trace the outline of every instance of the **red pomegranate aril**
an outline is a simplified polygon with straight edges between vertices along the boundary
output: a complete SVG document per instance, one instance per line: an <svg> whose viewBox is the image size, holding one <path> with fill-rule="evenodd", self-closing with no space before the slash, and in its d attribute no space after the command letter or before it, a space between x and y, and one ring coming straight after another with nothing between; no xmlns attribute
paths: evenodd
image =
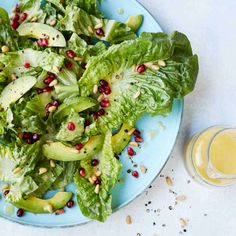
<svg viewBox="0 0 236 236"><path fill-rule="evenodd" d="M140 177L139 176L139 173L136 171L132 171L132 176L136 178Z"/></svg>
<svg viewBox="0 0 236 236"><path fill-rule="evenodd" d="M101 178L99 177L97 177L97 179L94 183L95 185L99 184L100 186L101 182Z"/></svg>
<svg viewBox="0 0 236 236"><path fill-rule="evenodd" d="M37 40L37 44L42 47L45 47L49 45L48 39L46 38L41 38Z"/></svg>
<svg viewBox="0 0 236 236"><path fill-rule="evenodd" d="M110 103L109 102L105 103L107 102L102 102L100 103L101 107L106 108L110 106Z"/></svg>
<svg viewBox="0 0 236 236"><path fill-rule="evenodd" d="M72 208L74 205L74 201L73 200L69 200L67 203L67 207L70 208Z"/></svg>
<svg viewBox="0 0 236 236"><path fill-rule="evenodd" d="M61 103L57 100L54 100L52 103L52 105L58 107L60 104Z"/></svg>
<svg viewBox="0 0 236 236"><path fill-rule="evenodd" d="M15 8L15 12L18 13L20 12L20 9L19 4L16 4Z"/></svg>
<svg viewBox="0 0 236 236"><path fill-rule="evenodd" d="M78 150L80 150L85 146L81 143L79 143L75 145L75 148Z"/></svg>
<svg viewBox="0 0 236 236"><path fill-rule="evenodd" d="M30 134L28 133L23 133L23 134L22 138L25 139L26 139L30 138Z"/></svg>
<svg viewBox="0 0 236 236"><path fill-rule="evenodd" d="M94 120L96 120L99 116L98 112L94 112L93 115Z"/></svg>
<svg viewBox="0 0 236 236"><path fill-rule="evenodd" d="M95 34L101 37L105 36L105 34L102 28L98 28L100 29L96 29L95 33L97 33Z"/></svg>
<svg viewBox="0 0 236 236"><path fill-rule="evenodd" d="M19 21L11 21L11 26L15 31L17 29L19 25Z"/></svg>
<svg viewBox="0 0 236 236"><path fill-rule="evenodd" d="M133 134L136 136L140 136L141 134L141 132L140 131L136 129Z"/></svg>
<svg viewBox="0 0 236 236"><path fill-rule="evenodd" d="M100 80L99 83L101 86L105 87L109 85L107 81L105 80Z"/></svg>
<svg viewBox="0 0 236 236"><path fill-rule="evenodd" d="M67 127L68 130L72 131L76 130L74 129L76 128L74 123L72 122L68 122Z"/></svg>
<svg viewBox="0 0 236 236"><path fill-rule="evenodd" d="M106 88L105 86L104 92L107 96L108 95L111 93L111 89L108 85Z"/></svg>
<svg viewBox="0 0 236 236"><path fill-rule="evenodd" d="M29 69L31 66L32 65L28 62L24 62L23 66L27 69Z"/></svg>
<svg viewBox="0 0 236 236"><path fill-rule="evenodd" d="M25 11L24 13L22 13L21 17L21 21L25 21L27 19L28 15Z"/></svg>
<svg viewBox="0 0 236 236"><path fill-rule="evenodd" d="M92 167L93 166L97 166L99 163L100 162L96 159L92 159L91 162Z"/></svg>
<svg viewBox="0 0 236 236"><path fill-rule="evenodd" d="M5 190L3 194L4 194L4 196L8 195L10 191L11 190Z"/></svg>
<svg viewBox="0 0 236 236"><path fill-rule="evenodd" d="M127 151L129 156L134 156L136 154L134 150L130 147L129 147Z"/></svg>
<svg viewBox="0 0 236 236"><path fill-rule="evenodd" d="M137 68L137 72L141 74L142 73L146 70L146 67L143 63L141 66L140 64Z"/></svg>
<svg viewBox="0 0 236 236"><path fill-rule="evenodd" d="M107 98L103 98L101 101L101 102L108 103L109 103L109 99Z"/></svg>
<svg viewBox="0 0 236 236"><path fill-rule="evenodd" d="M135 142L139 142L137 143L143 142L143 141L142 137L138 136L135 137Z"/></svg>
<svg viewBox="0 0 236 236"><path fill-rule="evenodd" d="M98 116L102 116L105 115L105 110L104 109L100 109L98 112Z"/></svg>
<svg viewBox="0 0 236 236"><path fill-rule="evenodd" d="M43 87L43 92L50 92L54 89L51 87L45 87L44 89Z"/></svg>
<svg viewBox="0 0 236 236"><path fill-rule="evenodd" d="M70 61L66 61L65 64L66 68L71 69L73 67L73 63Z"/></svg>
<svg viewBox="0 0 236 236"><path fill-rule="evenodd" d="M50 78L52 79L56 79L56 75L53 73L49 71L47 73Z"/></svg>
<svg viewBox="0 0 236 236"><path fill-rule="evenodd" d="M12 17L12 21L14 21L18 22L20 18L19 15L15 14L17 15L14 15L13 19Z"/></svg>
<svg viewBox="0 0 236 236"><path fill-rule="evenodd" d="M104 93L105 92L105 88L101 86L98 87L98 92L100 93Z"/></svg>
<svg viewBox="0 0 236 236"><path fill-rule="evenodd" d="M24 210L20 208L17 210L17 217L22 217L24 214Z"/></svg>
<svg viewBox="0 0 236 236"><path fill-rule="evenodd" d="M86 170L84 168L80 168L79 171L79 175L82 177L86 176Z"/></svg>
<svg viewBox="0 0 236 236"><path fill-rule="evenodd" d="M86 118L84 125L85 127L90 125L91 123L91 121L87 119Z"/></svg>
<svg viewBox="0 0 236 236"><path fill-rule="evenodd" d="M48 85L55 79L50 76L49 76L43 80L44 84Z"/></svg>
<svg viewBox="0 0 236 236"><path fill-rule="evenodd" d="M26 144L32 144L33 142L34 141L30 138L28 138L26 142L28 143Z"/></svg>
<svg viewBox="0 0 236 236"><path fill-rule="evenodd" d="M85 63L81 63L81 68L85 70L86 70L86 68L87 64Z"/></svg>
<svg viewBox="0 0 236 236"><path fill-rule="evenodd" d="M74 58L76 56L74 51L72 50L68 50L67 49L66 54L69 58Z"/></svg>

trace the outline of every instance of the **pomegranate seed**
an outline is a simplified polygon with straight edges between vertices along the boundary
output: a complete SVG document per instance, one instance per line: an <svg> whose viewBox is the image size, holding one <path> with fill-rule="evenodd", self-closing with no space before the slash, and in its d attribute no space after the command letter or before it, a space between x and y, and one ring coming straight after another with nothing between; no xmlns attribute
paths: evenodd
<svg viewBox="0 0 236 236"><path fill-rule="evenodd" d="M107 81L105 80L100 80L99 83L101 86L105 87L109 85Z"/></svg>
<svg viewBox="0 0 236 236"><path fill-rule="evenodd" d="M71 69L73 67L73 63L70 61L66 61L65 64L66 68Z"/></svg>
<svg viewBox="0 0 236 236"><path fill-rule="evenodd" d="M37 44L42 47L45 47L49 45L48 39L46 38L41 38L37 40Z"/></svg>
<svg viewBox="0 0 236 236"><path fill-rule="evenodd" d="M108 103L109 103L109 99L107 98L103 98L101 101L101 102Z"/></svg>
<svg viewBox="0 0 236 236"><path fill-rule="evenodd" d="M85 146L81 143L77 144L76 143L75 148L78 150L80 150Z"/></svg>
<svg viewBox="0 0 236 236"><path fill-rule="evenodd" d="M23 133L23 137L21 138L26 139L30 138L30 134L28 133Z"/></svg>
<svg viewBox="0 0 236 236"><path fill-rule="evenodd" d="M132 171L132 176L136 178L140 177L139 176L139 173L136 171Z"/></svg>
<svg viewBox="0 0 236 236"><path fill-rule="evenodd" d="M106 108L110 106L110 103L109 102L105 103L107 102L102 102L100 103L101 107Z"/></svg>
<svg viewBox="0 0 236 236"><path fill-rule="evenodd" d="M107 96L108 95L111 93L111 89L108 85L106 88L105 86L104 92Z"/></svg>
<svg viewBox="0 0 236 236"><path fill-rule="evenodd" d="M32 135L33 142L34 141L38 141L40 137L40 135L36 133Z"/></svg>
<svg viewBox="0 0 236 236"><path fill-rule="evenodd" d="M24 62L23 66L27 69L31 67L30 63L28 62Z"/></svg>
<svg viewBox="0 0 236 236"><path fill-rule="evenodd" d="M84 168L80 168L79 171L80 176L83 177L86 175L86 170Z"/></svg>
<svg viewBox="0 0 236 236"><path fill-rule="evenodd" d="M60 104L61 103L57 100L54 100L52 103L52 105L58 107Z"/></svg>
<svg viewBox="0 0 236 236"><path fill-rule="evenodd" d="M100 93L104 93L105 91L104 87L100 86L98 88L98 92Z"/></svg>
<svg viewBox="0 0 236 236"><path fill-rule="evenodd" d="M16 4L15 8L15 12L18 13L20 12L20 9L19 4Z"/></svg>
<svg viewBox="0 0 236 236"><path fill-rule="evenodd" d="M134 156L136 154L134 150L130 147L129 147L127 151L129 156Z"/></svg>
<svg viewBox="0 0 236 236"><path fill-rule="evenodd" d="M104 109L100 109L98 112L98 116L102 116L105 115L105 110Z"/></svg>
<svg viewBox="0 0 236 236"><path fill-rule="evenodd" d="M74 129L76 128L74 123L72 122L68 122L67 127L68 130L72 131L76 130Z"/></svg>
<svg viewBox="0 0 236 236"><path fill-rule="evenodd" d="M47 73L50 78L52 79L56 79L56 75L53 73L49 71Z"/></svg>
<svg viewBox="0 0 236 236"><path fill-rule="evenodd" d="M99 184L100 186L101 182L101 178L99 177L97 177L97 179L94 183L95 185Z"/></svg>
<svg viewBox="0 0 236 236"><path fill-rule="evenodd" d="M100 162L96 159L92 159L91 162L92 167L93 166L97 166L99 163Z"/></svg>
<svg viewBox="0 0 236 236"><path fill-rule="evenodd" d="M91 121L87 119L86 118L84 125L85 127L90 125L91 123Z"/></svg>
<svg viewBox="0 0 236 236"><path fill-rule="evenodd" d="M86 70L86 68L87 64L85 63L81 63L81 68L85 70Z"/></svg>
<svg viewBox="0 0 236 236"><path fill-rule="evenodd" d="M94 112L93 115L94 120L96 120L99 116L98 112Z"/></svg>
<svg viewBox="0 0 236 236"><path fill-rule="evenodd" d="M74 58L75 56L75 54L73 50L68 50L67 49L66 54L69 58Z"/></svg>
<svg viewBox="0 0 236 236"><path fill-rule="evenodd" d="M28 15L25 11L24 13L22 13L21 17L21 21L25 21L27 19Z"/></svg>
<svg viewBox="0 0 236 236"><path fill-rule="evenodd" d="M45 87L44 89L43 87L43 92L50 92L54 89L51 87Z"/></svg>
<svg viewBox="0 0 236 236"><path fill-rule="evenodd" d="M17 212L17 217L22 217L24 214L24 210L20 208L19 208Z"/></svg>
<svg viewBox="0 0 236 236"><path fill-rule="evenodd" d="M138 136L135 137L135 142L143 142L143 141L142 137Z"/></svg>
<svg viewBox="0 0 236 236"><path fill-rule="evenodd" d="M12 21L17 21L18 22L20 18L19 15L16 14L15 16L14 14L14 18L13 16Z"/></svg>
<svg viewBox="0 0 236 236"><path fill-rule="evenodd" d="M97 33L95 34L101 37L105 36L105 34L102 28L98 28L100 29L96 29L95 33Z"/></svg>
<svg viewBox="0 0 236 236"><path fill-rule="evenodd" d="M141 132L140 131L136 129L133 133L135 136L140 136L141 134Z"/></svg>
<svg viewBox="0 0 236 236"><path fill-rule="evenodd" d="M11 27L15 30L18 28L19 24L19 22L17 21L12 21L11 23Z"/></svg>
<svg viewBox="0 0 236 236"><path fill-rule="evenodd" d="M67 202L67 206L68 208L72 208L74 206L74 202L75 201L71 200Z"/></svg>
<svg viewBox="0 0 236 236"><path fill-rule="evenodd" d="M4 192L4 196L8 195L10 191L11 190L5 190Z"/></svg>
<svg viewBox="0 0 236 236"><path fill-rule="evenodd" d="M143 63L141 66L140 64L137 68L137 72L140 74L143 73L146 69L146 67Z"/></svg>
<svg viewBox="0 0 236 236"><path fill-rule="evenodd" d="M37 93L40 94L44 92L42 88L37 88Z"/></svg>
<svg viewBox="0 0 236 236"><path fill-rule="evenodd" d="M26 144L32 144L33 142L34 141L30 138L28 138L26 142L28 143Z"/></svg>
<svg viewBox="0 0 236 236"><path fill-rule="evenodd" d="M44 84L49 85L54 79L50 76L49 76L43 80Z"/></svg>

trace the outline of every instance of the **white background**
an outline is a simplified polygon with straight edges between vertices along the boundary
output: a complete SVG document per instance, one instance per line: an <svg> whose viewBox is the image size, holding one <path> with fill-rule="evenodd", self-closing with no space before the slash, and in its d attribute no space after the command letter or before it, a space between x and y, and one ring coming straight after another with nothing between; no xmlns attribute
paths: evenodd
<svg viewBox="0 0 236 236"><path fill-rule="evenodd" d="M179 137L172 157L162 172L164 176L168 175L174 179L173 191L187 196L187 200L175 206L175 195L169 192L169 186L165 183L165 178L161 177L154 182L153 187L128 206L112 215L106 223L90 223L86 225L73 228L52 230L27 227L0 220L0 235L11 236L47 236L51 235L62 236L66 235L105 236L134 236L138 235L147 236L172 236L179 235L202 236L236 236L236 186L224 188L212 188L200 185L194 182L186 171L184 164L184 145L189 137L194 133L214 124L224 124L235 125L236 121L236 24L236 0L141 0L140 2L152 13L167 33L178 30L187 34L191 41L194 51L199 55L200 65L200 71L195 91L185 99L184 117ZM180 217L190 220L185 228L188 232L183 232L179 222ZM127 214L131 215L133 223L129 226L124 222ZM154 211L146 212L146 209L161 209L155 213ZM146 208L145 205L148 201L152 201ZM169 206L174 206L174 210L169 210ZM187 183L188 179L192 182Z"/></svg>

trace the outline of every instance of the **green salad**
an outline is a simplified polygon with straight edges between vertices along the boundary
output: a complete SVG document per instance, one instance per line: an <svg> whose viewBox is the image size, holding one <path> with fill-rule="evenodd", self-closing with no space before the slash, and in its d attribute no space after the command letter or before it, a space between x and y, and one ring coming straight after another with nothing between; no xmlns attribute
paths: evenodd
<svg viewBox="0 0 236 236"><path fill-rule="evenodd" d="M51 213L62 214L64 206L73 207L72 193L64 190L66 186L73 181L77 189L76 194L78 205L82 213L88 218L103 221L112 213L111 203L112 199L111 190L116 186L122 166L118 157L128 144L127 152L130 157L136 154L132 147L143 141L141 134L135 127L136 121L145 113L165 116L169 114L175 99L180 99L193 90L198 72L198 57L193 55L189 39L181 32L174 32L170 35L160 32L155 33L143 32L138 37L136 33L142 23L142 15L130 16L125 24L111 19L106 19L98 7L96 0L48 0L42 5L40 0L19 0L10 17L4 9L0 8L0 83L0 181L5 183L2 188L4 199L19 208L17 215L22 216L25 211L36 213ZM51 199L43 198L48 190L59 190ZM132 135L136 136L135 141L129 146ZM137 178L138 171L131 174Z"/></svg>

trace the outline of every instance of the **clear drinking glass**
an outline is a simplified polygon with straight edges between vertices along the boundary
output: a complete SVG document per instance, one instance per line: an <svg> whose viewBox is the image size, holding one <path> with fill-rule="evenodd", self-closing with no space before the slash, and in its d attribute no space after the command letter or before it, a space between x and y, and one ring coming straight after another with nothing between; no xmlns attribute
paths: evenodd
<svg viewBox="0 0 236 236"><path fill-rule="evenodd" d="M218 186L226 186L232 184L236 182L236 128L220 126L215 126L209 128L205 130L199 134L194 135L190 140L187 146L186 153L186 161L188 169L193 177L199 181L204 182L211 185Z"/></svg>

